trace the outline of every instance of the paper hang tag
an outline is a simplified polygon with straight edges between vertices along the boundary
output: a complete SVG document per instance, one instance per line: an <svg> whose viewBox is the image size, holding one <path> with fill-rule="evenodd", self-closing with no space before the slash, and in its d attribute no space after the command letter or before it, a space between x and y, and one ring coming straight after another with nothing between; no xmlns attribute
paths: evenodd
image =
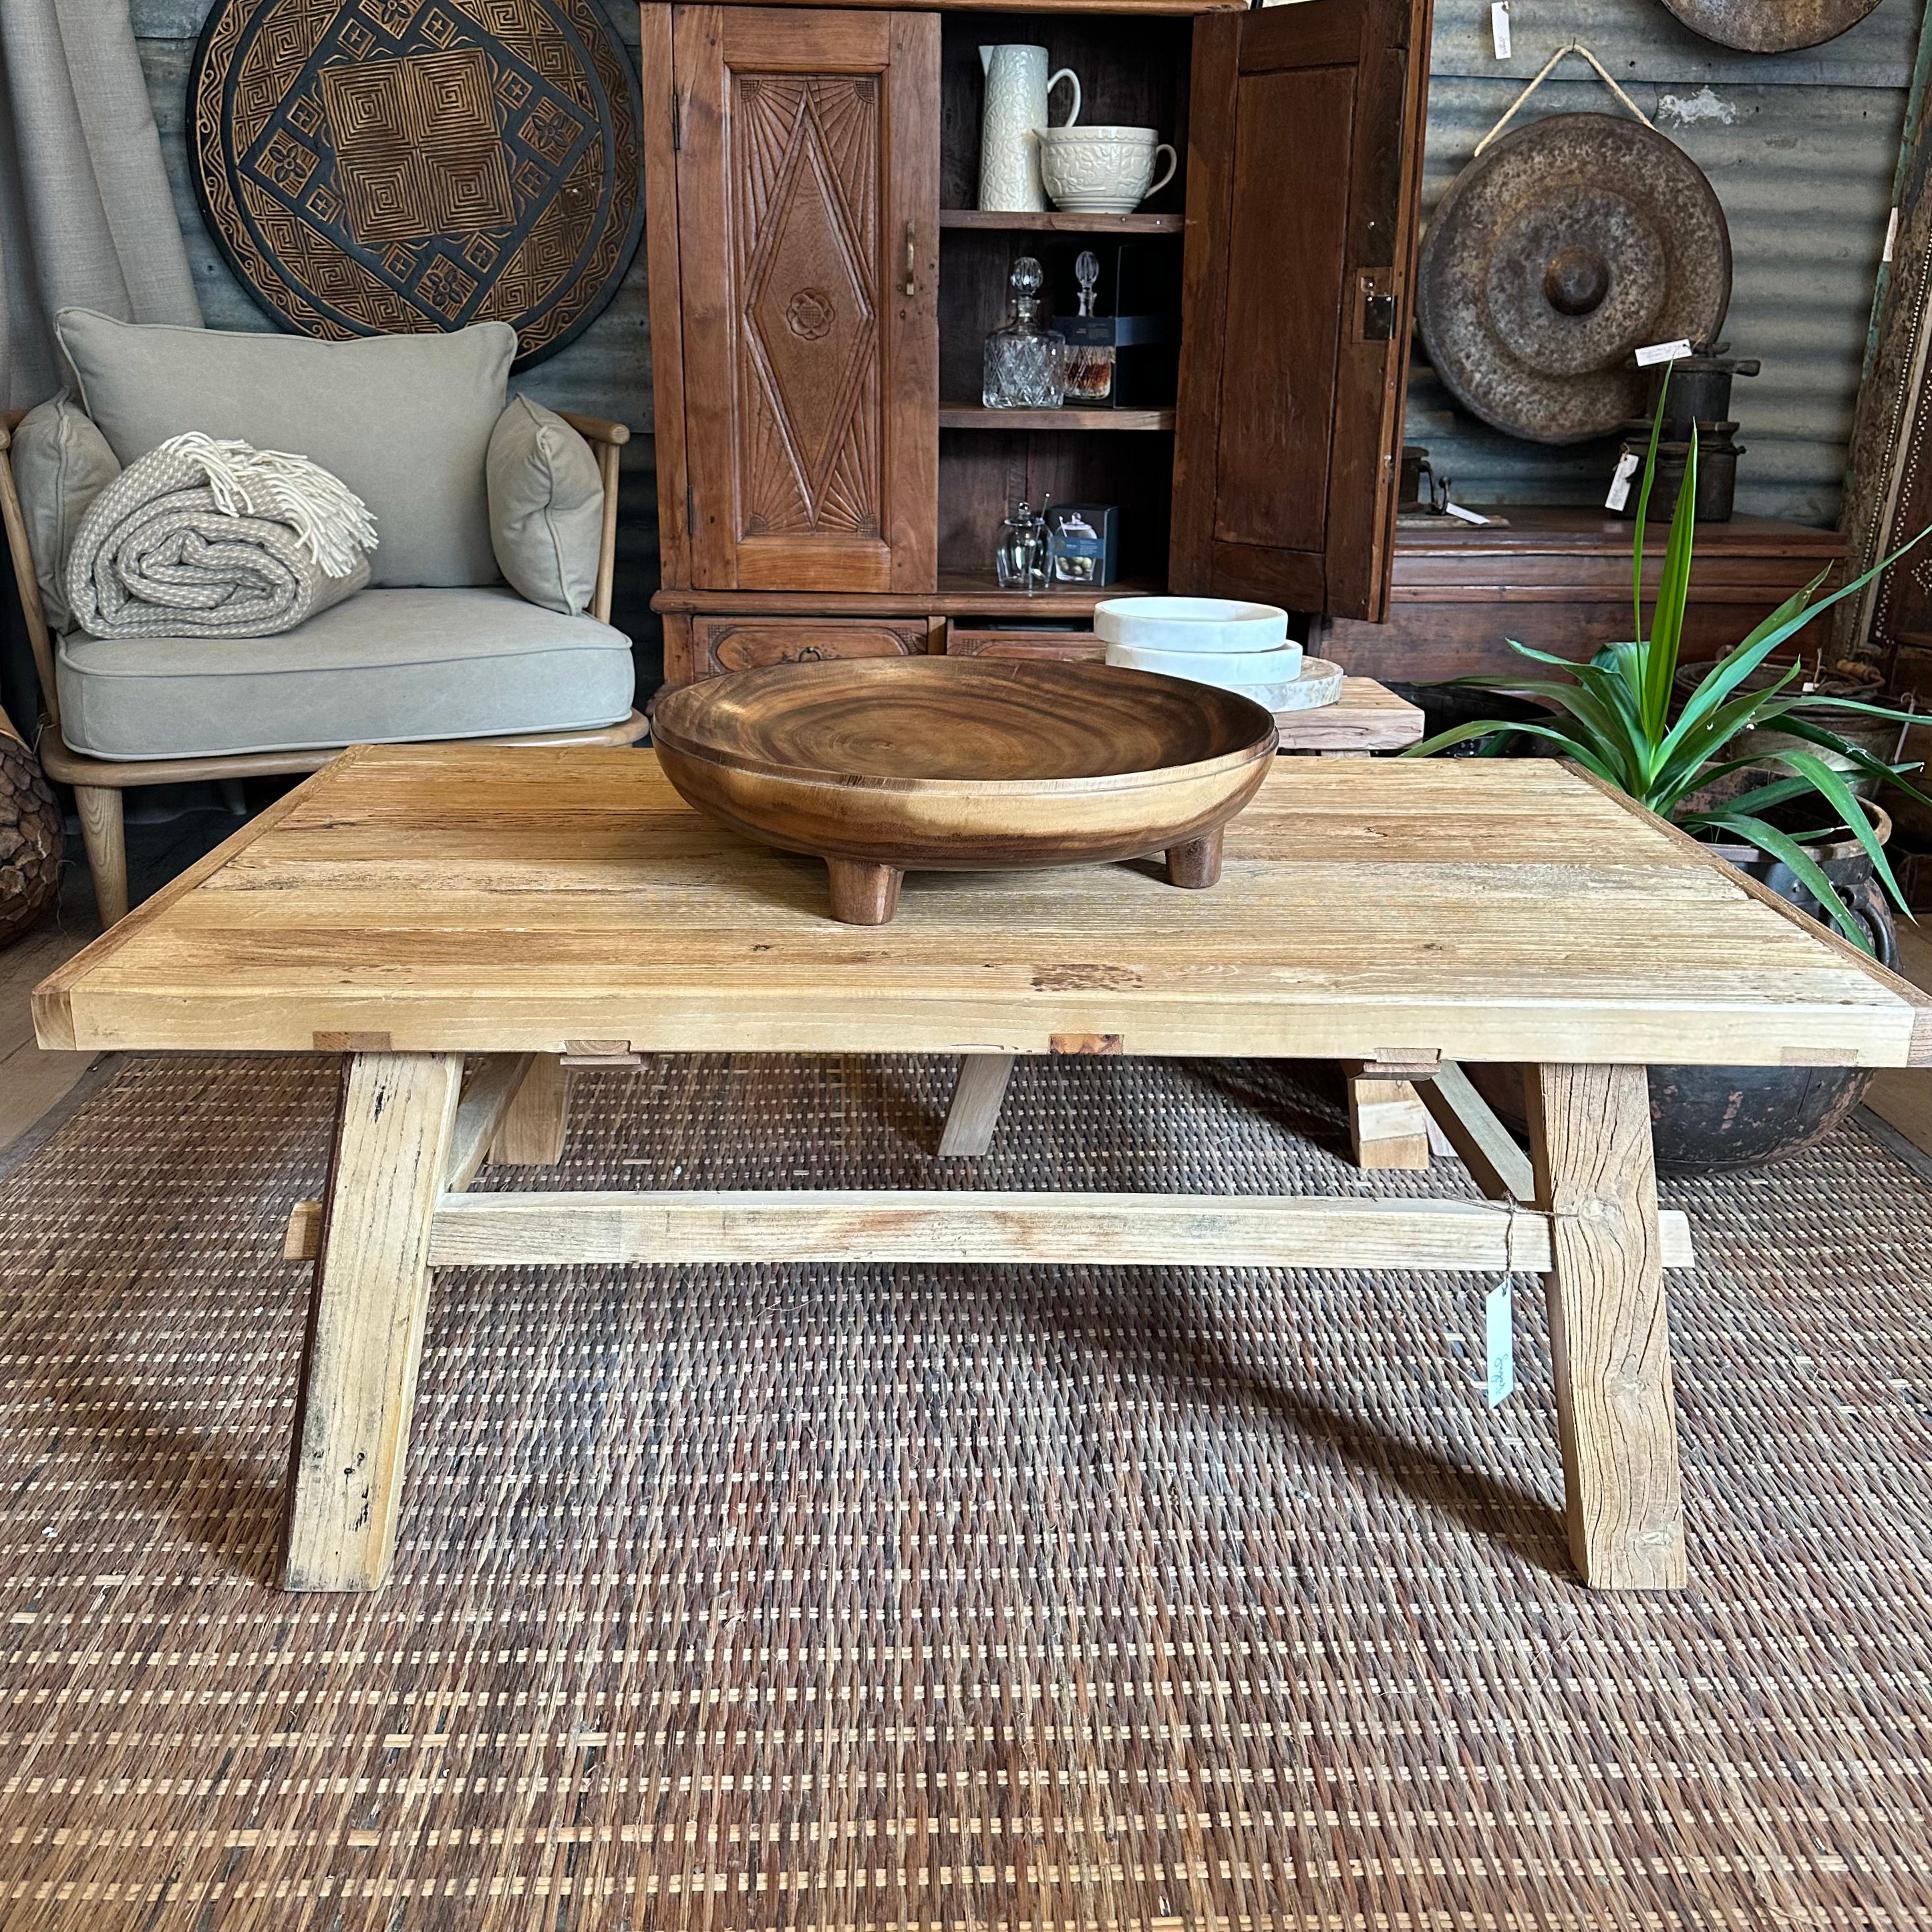
<svg viewBox="0 0 1932 1932"><path fill-rule="evenodd" d="M1606 499L1606 508L1613 512L1621 512L1628 503L1632 482L1636 475L1640 460L1634 452L1626 452L1621 455Z"/></svg>
<svg viewBox="0 0 1932 1932"><path fill-rule="evenodd" d="M1490 8L1490 18L1496 59L1501 61L1510 59L1512 52L1511 33L1508 0L1495 0Z"/></svg>
<svg viewBox="0 0 1932 1932"><path fill-rule="evenodd" d="M1491 520L1487 517L1451 502L1445 502L1443 507L1446 514L1472 525L1486 526Z"/></svg>
<svg viewBox="0 0 1932 1932"><path fill-rule="evenodd" d="M1487 1405L1493 1411L1508 1399L1514 1390L1513 1286L1511 1278L1505 1276L1487 1294L1485 1304L1485 1324Z"/></svg>
<svg viewBox="0 0 1932 1932"><path fill-rule="evenodd" d="M1650 367L1661 363L1688 358L1693 354L1693 346L1688 339L1679 339L1640 348L1635 352L1635 359L1639 368Z"/></svg>

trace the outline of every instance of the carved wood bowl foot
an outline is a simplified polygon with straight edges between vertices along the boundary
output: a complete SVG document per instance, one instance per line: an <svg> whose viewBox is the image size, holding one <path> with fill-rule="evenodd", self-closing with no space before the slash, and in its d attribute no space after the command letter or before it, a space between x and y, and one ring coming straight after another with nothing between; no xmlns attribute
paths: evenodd
<svg viewBox="0 0 1932 1932"><path fill-rule="evenodd" d="M1225 837L1225 825L1219 825L1201 837L1170 847L1166 852L1167 880L1174 886L1192 890L1208 889L1218 883L1221 873Z"/></svg>
<svg viewBox="0 0 1932 1932"><path fill-rule="evenodd" d="M840 922L864 926L884 925L891 921L897 909L903 874L902 870L884 865L828 856L826 861L830 878L832 917Z"/></svg>
<svg viewBox="0 0 1932 1932"><path fill-rule="evenodd" d="M689 805L758 842L824 859L830 872L832 916L845 923L880 925L892 919L904 871L997 871L1118 861L1165 850L1172 884L1201 890L1220 878L1224 826L1250 800L1270 768L1277 736L1269 712L1236 694L1174 678L1106 664L936 658L786 664L688 684L659 699L652 737L664 773Z"/></svg>

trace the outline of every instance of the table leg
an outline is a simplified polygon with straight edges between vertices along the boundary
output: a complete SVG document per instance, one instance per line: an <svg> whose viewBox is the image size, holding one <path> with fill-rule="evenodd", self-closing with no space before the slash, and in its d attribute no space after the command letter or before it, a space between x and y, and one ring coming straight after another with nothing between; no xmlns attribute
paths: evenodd
<svg viewBox="0 0 1932 1932"><path fill-rule="evenodd" d="M1432 1165L1428 1113L1413 1084L1406 1079L1372 1075L1345 1063L1344 1070L1348 1079L1351 1140L1357 1166L1365 1170L1422 1170Z"/></svg>
<svg viewBox="0 0 1932 1932"><path fill-rule="evenodd" d="M461 1055L374 1053L351 1056L346 1065L296 1414L289 1486L284 1584L293 1590L371 1590L385 1580L393 1555L430 1281L428 1255L432 1221L450 1152L460 1085Z"/></svg>
<svg viewBox="0 0 1932 1932"><path fill-rule="evenodd" d="M1016 1056L1005 1054L977 1054L963 1056L938 1147L939 1155L948 1157L982 1155L989 1150Z"/></svg>
<svg viewBox="0 0 1932 1932"><path fill-rule="evenodd" d="M1537 1204L1552 1214L1552 1268L1546 1284L1570 1552L1586 1581L1595 1587L1632 1589L1681 1588L1687 1582L1683 1514L1646 1076L1643 1067L1558 1065L1532 1070L1527 1082Z"/></svg>
<svg viewBox="0 0 1932 1932"><path fill-rule="evenodd" d="M556 1054L537 1054L531 1056L530 1064L492 1139L487 1158L492 1165L555 1165L562 1157L568 1117L569 1073Z"/></svg>

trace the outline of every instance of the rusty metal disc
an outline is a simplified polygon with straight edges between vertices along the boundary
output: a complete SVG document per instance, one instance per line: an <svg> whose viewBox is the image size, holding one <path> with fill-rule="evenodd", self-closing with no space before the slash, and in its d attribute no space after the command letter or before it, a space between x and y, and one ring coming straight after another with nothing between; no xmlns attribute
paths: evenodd
<svg viewBox="0 0 1932 1932"><path fill-rule="evenodd" d="M1809 47L1828 41L1849 31L1874 10L1880 0L1664 0L1670 10L1700 36L1722 45L1753 52L1773 53Z"/></svg>
<svg viewBox="0 0 1932 1932"><path fill-rule="evenodd" d="M1483 420L1516 436L1559 445L1606 436L1643 408L1643 382L1631 359L1640 346L1682 338L1708 347L1720 329L1731 292L1731 256L1727 224L1713 189L1700 170L1671 141L1634 121L1598 113L1547 116L1499 140L1456 178L1436 212L1420 256L1416 316L1432 367L1459 402Z"/></svg>

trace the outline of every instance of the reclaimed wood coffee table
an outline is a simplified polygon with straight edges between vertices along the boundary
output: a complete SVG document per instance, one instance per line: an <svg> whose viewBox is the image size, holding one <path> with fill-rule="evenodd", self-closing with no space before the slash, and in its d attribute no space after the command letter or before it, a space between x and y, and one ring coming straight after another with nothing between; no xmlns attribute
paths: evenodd
<svg viewBox="0 0 1932 1932"><path fill-rule="evenodd" d="M1932 1064L1932 1001L1592 781L1550 761L1280 761L1228 836L1225 877L1214 892L1174 892L1145 862L1040 873L916 876L892 926L862 931L826 920L818 866L742 841L683 806L647 752L456 746L350 751L52 975L34 996L38 1040L48 1048L338 1052L345 1064L326 1202L296 1212L287 1252L316 1258L311 1316L290 1475L285 1580L291 1588L374 1588L391 1564L431 1271L473 1266L850 1260L1528 1270L1547 1276L1570 1549L1592 1585L1667 1588L1687 1575L1663 1271L1689 1258L1682 1218L1658 1212L1645 1064ZM1511 1188L1511 1147L1469 1139L1472 1172L1504 1198L1488 1201L896 1192L472 1192L480 1165L559 1157L568 1063L620 1064L643 1053L750 1051L1004 1054L1100 1052L1338 1058L1425 1078L1466 1060L1531 1065L1532 1179Z"/></svg>

